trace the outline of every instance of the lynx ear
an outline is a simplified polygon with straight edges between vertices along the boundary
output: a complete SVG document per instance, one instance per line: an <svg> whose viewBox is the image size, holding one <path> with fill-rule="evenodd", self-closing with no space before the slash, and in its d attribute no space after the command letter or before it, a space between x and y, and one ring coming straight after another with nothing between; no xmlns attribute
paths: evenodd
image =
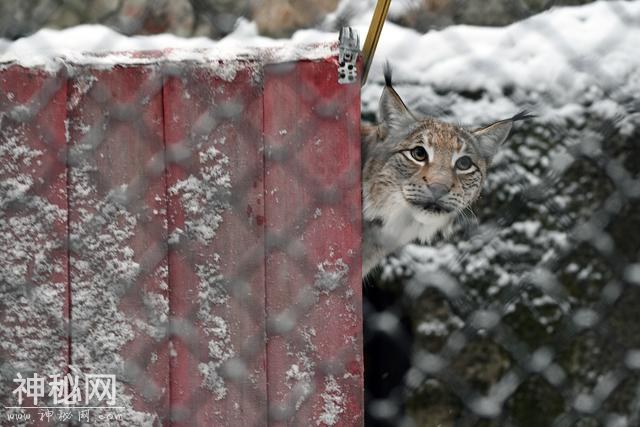
<svg viewBox="0 0 640 427"><path fill-rule="evenodd" d="M380 124L385 132L391 129L400 129L404 128L413 121L415 121L415 118L406 106L396 91L393 89L391 79L391 70L387 62L384 72L386 85L382 94L379 105L379 112Z"/></svg>
<svg viewBox="0 0 640 427"><path fill-rule="evenodd" d="M490 162L497 152L502 144L508 139L514 123L516 121L529 119L536 116L527 113L525 110L508 119L499 121L488 126L474 131L473 134L479 139L479 148L483 156Z"/></svg>
<svg viewBox="0 0 640 427"><path fill-rule="evenodd" d="M482 156L486 158L489 162L493 158L498 151L500 147L507 139L512 128L513 123L510 119L501 121L475 131L472 133L479 139L478 148L480 149Z"/></svg>

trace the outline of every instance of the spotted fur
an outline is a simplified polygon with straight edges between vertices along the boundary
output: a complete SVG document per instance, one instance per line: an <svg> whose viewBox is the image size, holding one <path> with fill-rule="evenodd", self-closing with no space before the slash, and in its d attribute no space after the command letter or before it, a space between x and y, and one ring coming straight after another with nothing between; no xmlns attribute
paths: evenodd
<svg viewBox="0 0 640 427"><path fill-rule="evenodd" d="M431 118L419 118L413 115L393 88L390 69L385 70L385 86L379 103L379 124L375 126L362 125L362 139L364 160L363 173L363 214L364 220L363 275L367 275L380 261L383 257L415 239L428 244L437 233L448 229L456 217L469 209L480 194L490 163L501 145L509 136L514 121L530 118L529 114L522 112L509 119L499 121L483 128L472 130ZM419 161L424 153L428 159ZM467 169L460 169L468 164L472 165Z"/></svg>

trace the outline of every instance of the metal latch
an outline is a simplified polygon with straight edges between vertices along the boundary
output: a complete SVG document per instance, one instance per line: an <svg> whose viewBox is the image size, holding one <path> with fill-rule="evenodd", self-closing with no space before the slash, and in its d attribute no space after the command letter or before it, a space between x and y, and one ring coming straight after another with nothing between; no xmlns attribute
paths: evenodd
<svg viewBox="0 0 640 427"><path fill-rule="evenodd" d="M347 84L354 83L357 78L357 61L360 50L359 36L357 32L350 27L345 27L341 29L339 40L339 51L338 82L341 84Z"/></svg>

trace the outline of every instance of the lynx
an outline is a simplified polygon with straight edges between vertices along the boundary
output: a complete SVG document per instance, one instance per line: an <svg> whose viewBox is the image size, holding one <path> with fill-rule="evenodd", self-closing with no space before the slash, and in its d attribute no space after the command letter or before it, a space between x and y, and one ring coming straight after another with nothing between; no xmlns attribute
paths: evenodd
<svg viewBox="0 0 640 427"><path fill-rule="evenodd" d="M427 243L439 232L448 230L456 217L468 209L479 196L489 165L500 147L510 134L514 122L532 117L524 111L509 119L501 120L480 129L472 130L431 118L418 118L410 111L392 86L391 71L388 65L385 69L385 85L379 104L379 125L362 127L363 165L363 218L364 222L363 265L363 277L367 276L370 272L386 255L415 240Z"/></svg>

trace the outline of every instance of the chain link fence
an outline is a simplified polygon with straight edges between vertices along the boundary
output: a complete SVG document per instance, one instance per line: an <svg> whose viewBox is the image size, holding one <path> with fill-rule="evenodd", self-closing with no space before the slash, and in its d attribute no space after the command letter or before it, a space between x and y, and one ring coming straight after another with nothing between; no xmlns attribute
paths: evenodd
<svg viewBox="0 0 640 427"><path fill-rule="evenodd" d="M362 289L360 281L360 160L358 136L360 101L357 87L338 85L334 60L288 62L256 54L218 60L201 53L197 59L174 61L157 52L116 55L118 66L106 66L115 56L98 54L84 63L57 63L54 72L3 63L0 75L0 375L3 425L59 424L86 425L361 425L363 362L366 425L469 426L640 426L640 345L637 331L640 276L638 146L640 131L639 69L623 71L601 58L638 38L639 9L622 1L600 4L614 24L603 29L587 56L562 29L535 18L522 23L525 32L568 64L563 73L522 85L499 55L507 44L495 47L495 61L472 55L477 45L454 32L442 33L447 46L481 82L472 88L415 79L414 62L395 63L398 91L414 110L450 121L467 120L475 127L525 108L539 117L519 124L490 171L481 200L457 222L454 233L428 246L413 245L389 257ZM116 410L53 412L12 407L53 405L53 395L17 404L17 376L68 374L78 376L80 390L88 390L86 373L116 374ZM16 39L39 28L45 13L67 13L59 3L40 2L31 20L4 20L4 35ZM361 97L363 120L373 119L382 81L373 74ZM127 34L142 33L147 21L135 18ZM206 16L236 20L212 7ZM96 396L82 407L101 406L105 402Z"/></svg>

